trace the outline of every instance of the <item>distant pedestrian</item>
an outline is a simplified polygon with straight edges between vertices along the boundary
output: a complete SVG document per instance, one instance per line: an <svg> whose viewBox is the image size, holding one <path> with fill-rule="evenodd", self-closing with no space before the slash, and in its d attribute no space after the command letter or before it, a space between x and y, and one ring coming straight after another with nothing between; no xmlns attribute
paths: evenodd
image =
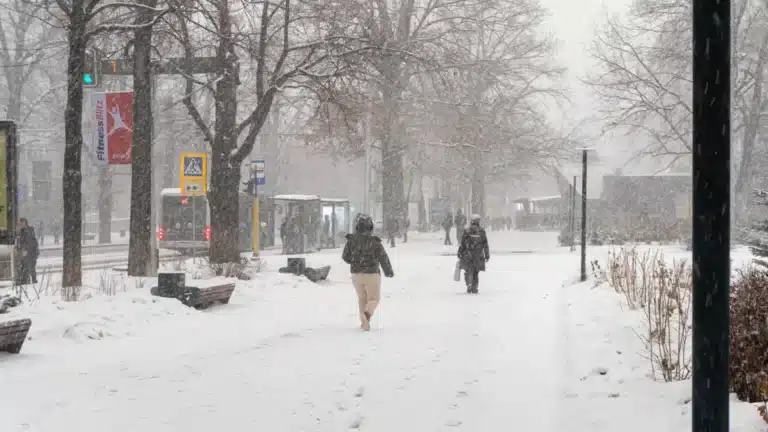
<svg viewBox="0 0 768 432"><path fill-rule="evenodd" d="M450 232L453 225L453 218L451 212L447 210L442 226L445 232L445 236L444 245L452 245L450 238Z"/></svg>
<svg viewBox="0 0 768 432"><path fill-rule="evenodd" d="M59 246L60 242L60 238L62 229L62 225L60 221L55 221L51 228L52 233L54 237L54 244Z"/></svg>
<svg viewBox="0 0 768 432"><path fill-rule="evenodd" d="M45 226L43 221L40 221L39 223L37 235L39 235L39 242L40 246L43 246L45 242Z"/></svg>
<svg viewBox="0 0 768 432"><path fill-rule="evenodd" d="M31 283L37 283L36 265L39 254L39 249L37 240L35 233L34 228L28 224L27 218L20 218L17 223L18 235L16 241L16 247L19 258L20 257L16 280L19 285Z"/></svg>
<svg viewBox="0 0 768 432"><path fill-rule="evenodd" d="M323 225L323 248L331 248L333 243L331 227L331 221L329 215L325 215Z"/></svg>
<svg viewBox="0 0 768 432"><path fill-rule="evenodd" d="M461 267L465 272L465 280L467 287L467 293L474 294L478 294L479 280L479 271L485 271L486 264L490 258L489 251L489 246L485 230L480 225L480 215L473 215L471 219L471 223L468 229L464 233L458 251L457 255L460 261Z"/></svg>
<svg viewBox="0 0 768 432"><path fill-rule="evenodd" d="M407 243L408 239L408 232L410 225L410 219L406 216L404 220L403 239L403 243Z"/></svg>
<svg viewBox="0 0 768 432"><path fill-rule="evenodd" d="M466 227L467 219L463 212L461 208L459 208L456 213L454 220L456 228L457 243L461 243L464 231Z"/></svg>
<svg viewBox="0 0 768 432"><path fill-rule="evenodd" d="M358 299L359 313L362 330L370 331L370 322L380 301L381 285L381 269L385 276L391 279L394 275L390 261L379 237L373 235L374 224L369 216L363 215L356 219L355 233L346 235L347 241L342 254L342 258L350 267L352 279Z"/></svg>
<svg viewBox="0 0 768 432"><path fill-rule="evenodd" d="M395 239L399 231L399 223L397 218L393 214L387 218L385 229L390 243L390 247L396 247Z"/></svg>

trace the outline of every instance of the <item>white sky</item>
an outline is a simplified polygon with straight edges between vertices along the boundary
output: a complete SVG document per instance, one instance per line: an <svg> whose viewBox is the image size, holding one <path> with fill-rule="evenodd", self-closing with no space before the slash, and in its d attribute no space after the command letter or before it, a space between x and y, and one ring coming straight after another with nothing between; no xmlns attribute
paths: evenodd
<svg viewBox="0 0 768 432"><path fill-rule="evenodd" d="M579 0L575 1L559 0L540 0L541 4L549 11L551 16L546 23L548 30L554 33L559 42L558 59L560 64L567 68L567 77L566 82L571 100L570 110L564 113L564 119L552 119L567 125L577 125L583 118L596 114L597 102L591 97L589 88L578 82L594 65L587 52L596 32L603 24L608 15L625 14L632 0ZM626 138L613 136L600 141L584 144L597 147L603 162L597 170L606 174L623 165L629 156L628 147L619 143ZM598 134L600 125L593 125L593 130L584 132Z"/></svg>

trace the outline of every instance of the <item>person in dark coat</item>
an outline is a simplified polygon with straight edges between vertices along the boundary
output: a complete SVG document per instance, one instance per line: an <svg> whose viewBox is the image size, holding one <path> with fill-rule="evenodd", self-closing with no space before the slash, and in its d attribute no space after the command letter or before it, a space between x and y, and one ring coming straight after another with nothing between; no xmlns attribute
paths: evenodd
<svg viewBox="0 0 768 432"><path fill-rule="evenodd" d="M39 246L43 246L45 242L45 226L43 221L39 221L39 227L37 233L38 234L40 235L39 240Z"/></svg>
<svg viewBox="0 0 768 432"><path fill-rule="evenodd" d="M20 284L37 283L36 269L36 265L39 254L39 249L37 239L35 235L34 228L28 224L27 218L20 218L17 224L18 231L17 246L20 259L19 272L17 280Z"/></svg>
<svg viewBox="0 0 768 432"><path fill-rule="evenodd" d="M453 225L453 218L450 212L451 211L448 211L444 219L442 226L445 231L445 236L444 245L452 245L452 243L450 239L450 231Z"/></svg>
<svg viewBox="0 0 768 432"><path fill-rule="evenodd" d="M457 243L461 243L464 231L466 227L467 219L463 212L461 208L459 208L456 213L454 220L456 227Z"/></svg>
<svg viewBox="0 0 768 432"><path fill-rule="evenodd" d="M471 221L469 228L464 233L457 254L461 264L461 268L465 271L465 280L467 287L467 293L474 294L478 294L479 278L479 271L485 271L486 264L490 258L489 251L489 246L485 230L480 225L480 215L473 215Z"/></svg>
<svg viewBox="0 0 768 432"><path fill-rule="evenodd" d="M391 248L396 246L395 242L395 238L399 230L399 223L396 217L392 216L387 218L385 229Z"/></svg>
<svg viewBox="0 0 768 432"><path fill-rule="evenodd" d="M380 301L381 283L381 269L386 277L391 278L394 274L390 261L379 237L373 235L374 224L370 217L364 215L356 219L355 233L346 235L347 240L341 257L350 267L353 284L357 293L361 328L366 331L370 331L370 321Z"/></svg>
<svg viewBox="0 0 768 432"><path fill-rule="evenodd" d="M329 215L325 215L323 225L323 247L328 248L332 248L332 240L331 223Z"/></svg>

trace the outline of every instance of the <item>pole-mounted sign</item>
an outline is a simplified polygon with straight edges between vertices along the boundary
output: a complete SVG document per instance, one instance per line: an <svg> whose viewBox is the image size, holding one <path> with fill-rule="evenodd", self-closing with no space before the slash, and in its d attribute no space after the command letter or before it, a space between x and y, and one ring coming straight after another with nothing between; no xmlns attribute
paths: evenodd
<svg viewBox="0 0 768 432"><path fill-rule="evenodd" d="M205 195L207 192L207 154L203 153L182 153L180 159L180 188L182 193L193 195Z"/></svg>

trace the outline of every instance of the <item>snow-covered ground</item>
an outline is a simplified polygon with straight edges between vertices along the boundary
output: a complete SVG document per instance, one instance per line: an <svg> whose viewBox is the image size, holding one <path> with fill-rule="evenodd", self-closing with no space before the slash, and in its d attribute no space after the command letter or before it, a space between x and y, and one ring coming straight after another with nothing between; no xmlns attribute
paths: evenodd
<svg viewBox="0 0 768 432"><path fill-rule="evenodd" d="M440 234L412 235L411 242L388 249L397 275L384 281L382 303L369 333L359 331L356 300L347 269L340 261L340 249L308 256L308 265L333 265L329 280L320 284L275 272L284 262L284 257L266 256L267 268L251 282L239 282L230 304L203 311L188 309L175 300L150 297L151 281L117 279L117 296L100 295L97 289L90 299L68 305L48 298L0 317L33 317L31 334L20 355L0 355L0 431L80 432L251 431L481 431L502 430L537 431L690 431L690 383L663 384L648 380L649 364L639 356L642 346L632 330L639 318L621 306L618 294L586 284L572 285L578 274L578 253L555 247L556 233L489 233L492 253L488 271L481 274L480 295L467 296L461 283L452 281L455 248L442 247ZM754 406L733 402L731 431L763 432ZM105 273L92 271L90 285L98 286ZM592 248L589 255L602 257L607 248Z"/></svg>

